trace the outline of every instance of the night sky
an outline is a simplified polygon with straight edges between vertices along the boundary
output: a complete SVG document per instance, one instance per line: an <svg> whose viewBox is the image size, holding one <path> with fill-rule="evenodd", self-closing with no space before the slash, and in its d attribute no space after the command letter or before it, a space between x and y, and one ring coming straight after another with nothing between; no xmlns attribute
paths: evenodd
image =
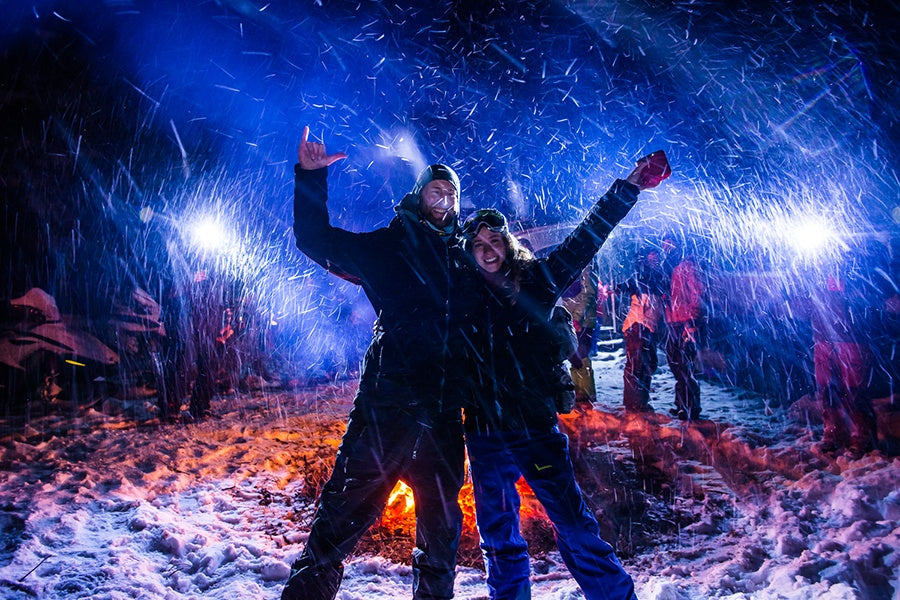
<svg viewBox="0 0 900 600"><path fill-rule="evenodd" d="M312 2L82 0L49 2L3 2L0 172L5 196L0 288L14 296L36 285L50 290L64 310L90 314L131 282L157 293L204 262L274 299L297 295L281 284L321 275L291 246L291 171L303 125L331 151L346 151L350 158L332 167L330 208L337 224L360 231L385 224L420 168L431 161L451 164L462 176L464 213L476 206L497 206L525 226L575 221L615 177L625 176L636 158L658 148L666 149L676 173L624 229L642 240L677 225L704 233L730 265L758 247L771 250L780 238L768 219L805 211L841 224L851 235L896 235L900 216L897 171L897 6L895 2L741 2L567 2ZM226 261L190 247L185 229L204 214L227 221L239 260Z"/></svg>

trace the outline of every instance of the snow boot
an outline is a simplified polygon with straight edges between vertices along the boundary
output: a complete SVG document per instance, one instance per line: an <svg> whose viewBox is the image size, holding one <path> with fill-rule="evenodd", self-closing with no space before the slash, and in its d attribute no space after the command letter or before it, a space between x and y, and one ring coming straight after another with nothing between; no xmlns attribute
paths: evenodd
<svg viewBox="0 0 900 600"><path fill-rule="evenodd" d="M337 594L343 575L343 565L325 566L317 569L310 565L299 566L296 562L292 567L290 577L281 595L281 600L333 600Z"/></svg>

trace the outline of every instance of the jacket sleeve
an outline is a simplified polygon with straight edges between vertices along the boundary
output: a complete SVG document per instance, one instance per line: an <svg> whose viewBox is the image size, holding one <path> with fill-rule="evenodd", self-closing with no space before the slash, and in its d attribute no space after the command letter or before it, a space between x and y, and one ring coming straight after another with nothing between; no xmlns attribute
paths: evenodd
<svg viewBox="0 0 900 600"><path fill-rule="evenodd" d="M639 189L625 180L617 179L613 185L595 204L583 220L556 249L549 254L544 263L543 267L557 297L561 294L577 279L621 219L625 217L637 200Z"/></svg>
<svg viewBox="0 0 900 600"><path fill-rule="evenodd" d="M356 259L362 254L358 247L362 241L363 235L354 233L330 225L327 207L328 194L327 189L327 168L306 171L295 164L293 222L296 247L321 266L341 277L358 284L361 279L361 268Z"/></svg>

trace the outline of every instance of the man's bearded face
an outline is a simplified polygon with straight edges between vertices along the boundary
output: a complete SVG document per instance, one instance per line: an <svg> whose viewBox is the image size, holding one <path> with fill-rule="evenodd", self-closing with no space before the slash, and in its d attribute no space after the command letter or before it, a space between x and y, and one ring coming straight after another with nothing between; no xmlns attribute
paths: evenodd
<svg viewBox="0 0 900 600"><path fill-rule="evenodd" d="M443 228L452 224L457 218L459 214L459 199L455 187L451 182L444 180L433 180L424 186L420 195L419 209L421 216L435 226Z"/></svg>

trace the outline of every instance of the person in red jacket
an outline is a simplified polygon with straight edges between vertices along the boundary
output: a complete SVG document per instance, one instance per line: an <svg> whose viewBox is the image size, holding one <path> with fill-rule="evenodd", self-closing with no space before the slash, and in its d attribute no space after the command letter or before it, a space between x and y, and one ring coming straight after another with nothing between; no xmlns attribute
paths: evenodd
<svg viewBox="0 0 900 600"><path fill-rule="evenodd" d="M877 447L877 423L870 386L876 377L876 362L873 344L886 324L884 319L891 295L896 293L892 283L880 276L874 266L879 255L887 255L880 243L851 247L834 267L821 276L810 303L814 348L814 371L816 386L816 398L822 408L823 430L822 449L827 452L848 452L859 457Z"/></svg>
<svg viewBox="0 0 900 600"><path fill-rule="evenodd" d="M663 239L663 248L666 263L674 266L671 272L668 298L665 307L665 314L667 327L666 354L669 367L675 378L675 407L669 412L681 420L698 420L701 412L700 387L696 375L696 364L699 330L704 311L704 295L706 291L698 259L685 249L685 240L679 236L670 234Z"/></svg>

